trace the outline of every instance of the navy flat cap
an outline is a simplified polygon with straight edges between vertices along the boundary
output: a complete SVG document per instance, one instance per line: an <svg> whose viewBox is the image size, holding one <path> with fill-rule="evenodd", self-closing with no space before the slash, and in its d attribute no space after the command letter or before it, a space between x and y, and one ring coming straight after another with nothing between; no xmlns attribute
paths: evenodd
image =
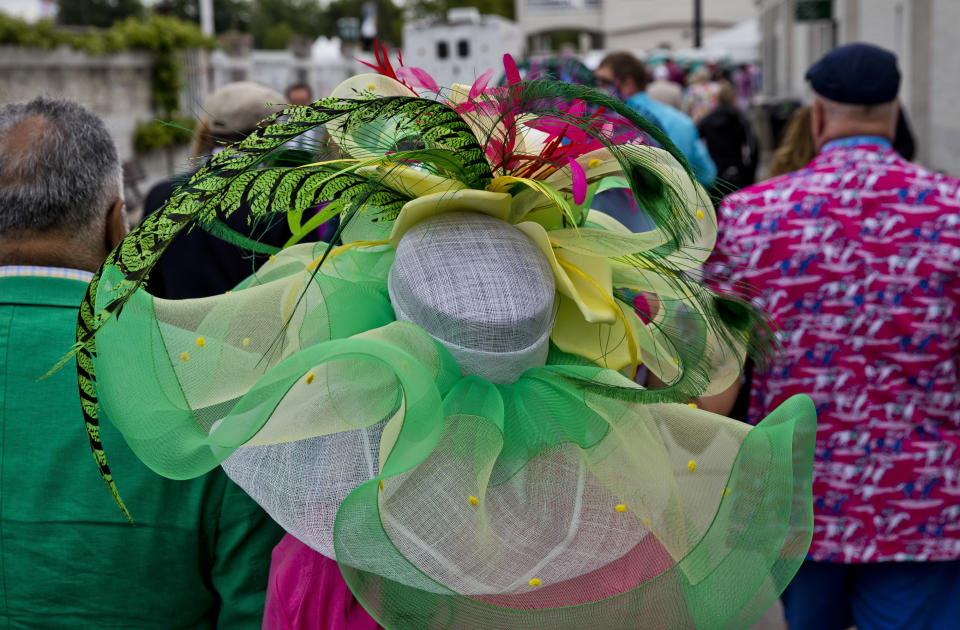
<svg viewBox="0 0 960 630"><path fill-rule="evenodd" d="M841 103L871 105L889 102L897 97L901 78L896 56L891 52L879 47L862 43L855 43L836 48L829 52L809 68L805 76L816 93L828 99Z"/></svg>

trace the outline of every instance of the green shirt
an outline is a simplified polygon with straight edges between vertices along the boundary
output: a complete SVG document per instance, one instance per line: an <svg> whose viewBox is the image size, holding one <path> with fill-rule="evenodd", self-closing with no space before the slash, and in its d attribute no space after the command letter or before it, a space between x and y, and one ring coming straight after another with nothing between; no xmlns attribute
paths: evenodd
<svg viewBox="0 0 960 630"><path fill-rule="evenodd" d="M0 277L0 628L111 628L148 629L213 628L240 629L261 627L271 549L282 536L282 530L219 469L196 480L174 481L160 477L140 463L108 420L102 420L101 437L116 483L136 523L129 525L101 481L89 447L81 414L74 363L70 363L44 380L38 380L73 346L78 306L86 285L80 281L61 277Z"/></svg>

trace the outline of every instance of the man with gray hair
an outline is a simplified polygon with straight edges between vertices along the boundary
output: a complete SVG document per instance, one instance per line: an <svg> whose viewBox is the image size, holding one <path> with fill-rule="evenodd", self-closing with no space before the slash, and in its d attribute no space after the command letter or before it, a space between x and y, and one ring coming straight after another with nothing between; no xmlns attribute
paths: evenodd
<svg viewBox="0 0 960 630"><path fill-rule="evenodd" d="M171 482L143 466L109 422L101 425L101 440L110 447L112 470L136 522L128 524L104 487L87 446L75 372L66 368L40 379L73 345L78 308L91 274L126 233L120 165L116 148L102 122L78 104L39 97L29 103L0 106L0 461L0 626L34 628L260 628L270 552L282 533L262 511L219 470L196 480Z"/></svg>
<svg viewBox="0 0 960 630"><path fill-rule="evenodd" d="M744 281L757 292L750 297L773 318L783 347L766 372L753 374L749 416L757 420L794 393L808 393L818 408L818 430L813 474L814 532L808 558L782 596L790 630L899 629L946 630L960 628L960 529L958 522L960 487L960 282L960 182L905 161L891 146L897 123L900 74L894 54L869 44L851 44L831 51L809 69L806 75L814 92L811 129L818 154L805 168L745 189L724 199L719 212L718 263L730 265L732 286Z"/></svg>

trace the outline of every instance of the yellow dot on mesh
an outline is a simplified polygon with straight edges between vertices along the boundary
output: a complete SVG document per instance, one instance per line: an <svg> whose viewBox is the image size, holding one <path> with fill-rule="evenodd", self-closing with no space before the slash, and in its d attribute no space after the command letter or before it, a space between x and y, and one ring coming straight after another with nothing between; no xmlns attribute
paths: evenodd
<svg viewBox="0 0 960 630"><path fill-rule="evenodd" d="M541 585L542 583L540 579L538 578L531 578L528 582L528 584L532 587L537 587Z"/></svg>
<svg viewBox="0 0 960 630"><path fill-rule="evenodd" d="M731 493L731 489L728 487L726 487L723 492L723 497L728 497Z"/></svg>
<svg viewBox="0 0 960 630"><path fill-rule="evenodd" d="M315 377L315 373L311 372L306 375L305 381L308 385L312 383Z"/></svg>
<svg viewBox="0 0 960 630"><path fill-rule="evenodd" d="M468 497L468 501L470 504L475 506L479 504L479 499L475 496L471 495Z"/></svg>
<svg viewBox="0 0 960 630"><path fill-rule="evenodd" d="M250 338L249 337L245 337L242 341L242 345L244 346L248 346L250 342Z"/></svg>
<svg viewBox="0 0 960 630"><path fill-rule="evenodd" d="M599 166L601 162L596 158L592 158L588 163L588 168L593 169Z"/></svg>
<svg viewBox="0 0 960 630"><path fill-rule="evenodd" d="M679 360L676 358L672 358L672 360L675 364L679 365Z"/></svg>
<svg viewBox="0 0 960 630"><path fill-rule="evenodd" d="M196 345L201 348L205 346L205 340L202 336L198 336L196 340Z"/></svg>
<svg viewBox="0 0 960 630"><path fill-rule="evenodd" d="M274 256L276 255L271 254L269 257L268 261L274 261L276 257Z"/></svg>
<svg viewBox="0 0 960 630"><path fill-rule="evenodd" d="M687 465L689 471L693 472L696 468L696 464L695 460L690 460Z"/></svg>
<svg viewBox="0 0 960 630"><path fill-rule="evenodd" d="M189 354L185 351L180 354L181 361L186 362L189 360Z"/></svg>
<svg viewBox="0 0 960 630"><path fill-rule="evenodd" d="M688 402L688 406L692 408L698 408L698 405L695 403L691 403L693 402L689 403Z"/></svg>
<svg viewBox="0 0 960 630"><path fill-rule="evenodd" d="M625 512L627 508L625 504L618 504L615 506L615 510L620 513Z"/></svg>
<svg viewBox="0 0 960 630"><path fill-rule="evenodd" d="M375 91L377 87L377 85L373 83L369 83L366 88L370 91Z"/></svg>
<svg viewBox="0 0 960 630"><path fill-rule="evenodd" d="M379 483L379 490L382 491L384 490L384 484L383 480L380 480Z"/></svg>
<svg viewBox="0 0 960 630"><path fill-rule="evenodd" d="M696 213L696 216L698 220L703 220L704 216L704 214L702 210L698 209Z"/></svg>
<svg viewBox="0 0 960 630"><path fill-rule="evenodd" d="M225 291L225 294L231 294L232 292L232 290L229 290Z"/></svg>
<svg viewBox="0 0 960 630"><path fill-rule="evenodd" d="M641 517L641 522L645 527L649 528L651 524L651 520L647 517Z"/></svg>

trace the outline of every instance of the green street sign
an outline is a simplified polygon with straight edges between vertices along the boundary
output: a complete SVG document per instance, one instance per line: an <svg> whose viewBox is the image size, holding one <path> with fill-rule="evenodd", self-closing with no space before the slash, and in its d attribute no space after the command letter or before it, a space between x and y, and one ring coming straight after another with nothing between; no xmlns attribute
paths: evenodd
<svg viewBox="0 0 960 630"><path fill-rule="evenodd" d="M796 21L808 21L827 20L832 19L832 0L798 0L795 6L795 17Z"/></svg>

